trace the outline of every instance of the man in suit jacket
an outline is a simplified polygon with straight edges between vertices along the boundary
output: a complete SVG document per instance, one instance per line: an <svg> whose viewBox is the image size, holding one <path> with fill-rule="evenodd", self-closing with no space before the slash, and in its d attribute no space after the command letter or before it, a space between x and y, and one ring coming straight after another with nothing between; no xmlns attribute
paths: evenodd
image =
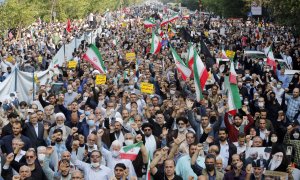
<svg viewBox="0 0 300 180"><path fill-rule="evenodd" d="M7 153L8 154L12 152L13 152L12 144L12 140L15 138L21 138L24 143L25 144L23 148L21 149L27 151L28 149L32 147L31 142L29 138L21 134L22 130L22 126L20 121L17 121L13 123L13 134L5 136L2 139L3 144L2 144L1 148L3 153Z"/></svg>
<svg viewBox="0 0 300 180"><path fill-rule="evenodd" d="M215 141L215 145L217 145L219 147L220 151L220 155L223 159L223 167L225 168L229 165L231 164L232 160L232 155L237 153L237 149L235 145L231 142L227 140L228 138L228 132L226 128L220 128L218 132L218 135L219 141Z"/></svg>
<svg viewBox="0 0 300 180"><path fill-rule="evenodd" d="M23 128L23 134L29 138L31 138L30 139L32 143L32 147L36 149L39 146L44 146L46 145L44 139L44 127L42 123L38 122L38 117L36 113L32 113L30 116L30 118L29 122L25 123L25 124Z"/></svg>

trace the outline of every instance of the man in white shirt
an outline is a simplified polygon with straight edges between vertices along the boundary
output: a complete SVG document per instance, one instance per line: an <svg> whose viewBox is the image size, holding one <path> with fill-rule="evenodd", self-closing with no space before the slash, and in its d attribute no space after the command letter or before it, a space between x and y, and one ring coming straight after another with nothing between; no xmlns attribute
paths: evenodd
<svg viewBox="0 0 300 180"><path fill-rule="evenodd" d="M94 180L99 179L104 180L108 180L113 177L113 170L103 165L101 165L102 153L98 150L93 150L90 156L91 163L89 164L84 162L77 159L76 152L79 146L79 141L77 140L75 141L73 141L71 159L72 163L77 167L84 172L84 176L86 180Z"/></svg>
<svg viewBox="0 0 300 180"><path fill-rule="evenodd" d="M240 154L246 151L245 136L245 134L244 133L240 133L238 137L238 142L234 142L233 144L237 147L237 154Z"/></svg>

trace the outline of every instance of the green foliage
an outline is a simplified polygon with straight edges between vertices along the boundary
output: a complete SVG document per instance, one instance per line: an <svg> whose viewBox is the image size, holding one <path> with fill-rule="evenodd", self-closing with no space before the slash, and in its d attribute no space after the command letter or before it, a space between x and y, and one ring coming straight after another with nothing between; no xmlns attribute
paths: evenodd
<svg viewBox="0 0 300 180"><path fill-rule="evenodd" d="M106 9L115 10L116 8L120 8L122 0L6 0L4 4L0 5L0 18L1 16L0 25L0 34L11 28L22 28L27 26L34 22L39 17L45 21L49 22L52 18L52 12L56 12L56 20L61 21L66 21L68 18L73 19L82 19L86 17L90 12L97 13L103 13ZM142 2L142 0L123 0L123 7Z"/></svg>
<svg viewBox="0 0 300 180"><path fill-rule="evenodd" d="M182 6L189 8L190 10L194 10L199 9L199 0L182 0Z"/></svg>
<svg viewBox="0 0 300 180"><path fill-rule="evenodd" d="M246 13L245 6L245 1L243 0L202 0L204 8L210 11L214 12L214 13L223 17L230 18L235 17L233 18L241 17L245 17Z"/></svg>

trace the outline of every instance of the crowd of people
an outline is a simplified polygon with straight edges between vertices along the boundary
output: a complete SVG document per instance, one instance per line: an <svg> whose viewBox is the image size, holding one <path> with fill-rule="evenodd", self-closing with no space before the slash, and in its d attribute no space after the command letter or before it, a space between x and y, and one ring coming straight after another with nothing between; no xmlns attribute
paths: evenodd
<svg viewBox="0 0 300 180"><path fill-rule="evenodd" d="M20 101L16 95L12 93L10 99L1 102L1 169L1 178L6 180L29 179L43 180L108 179L118 180L123 179L170 179L179 180L214 179L218 180L251 179L259 180L277 178L300 179L300 99L299 95L300 83L299 73L293 73L291 79L285 72L285 68L277 62L275 69L269 66L263 58L245 58L243 54L244 50L262 51L271 44L275 58L282 59L293 70L300 70L300 38L294 35L292 28L278 26L268 22L260 22L258 34L258 23L238 20L215 18L196 12L185 18L181 17L161 28L162 49L156 54L150 54L152 31L157 31L164 16L173 11L160 4L126 8L126 12L116 11L98 15L90 14L86 20L73 20L71 32L66 31L66 23L49 23L38 21L28 28L17 32L12 32L6 37L0 39L1 61L0 82L4 81L15 68L29 72L47 70L52 59L61 46L87 31L92 31L101 26L103 31L95 38L95 46L99 49L107 71L105 84L97 85L95 79L101 72L82 58L90 44L85 41L80 42L80 47L74 50L73 58L77 63L76 68L68 68L67 61L62 66L56 67L58 74L54 74L49 84L38 84L37 90L32 101ZM187 60L190 41L194 44L209 73L209 79L202 93L204 98L197 102L195 82L192 76L185 79L176 67L170 48L171 45L183 60ZM234 114L228 113L228 93L225 89L224 79L230 72L230 61L218 62L213 60L219 57L221 50L230 50L236 52L234 60L236 65L237 83L242 107ZM126 148L138 147L137 156L132 159L122 155ZM141 91L141 82L154 84L154 91L151 95ZM150 18L155 19L156 25L149 29L145 28L143 21ZM203 54L199 39L204 41L213 58ZM136 60L130 61L126 60L126 53L136 53Z"/></svg>

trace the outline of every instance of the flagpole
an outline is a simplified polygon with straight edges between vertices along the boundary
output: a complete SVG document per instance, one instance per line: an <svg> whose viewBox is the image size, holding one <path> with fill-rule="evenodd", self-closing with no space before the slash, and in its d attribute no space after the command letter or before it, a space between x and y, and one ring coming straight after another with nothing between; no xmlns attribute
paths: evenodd
<svg viewBox="0 0 300 180"><path fill-rule="evenodd" d="M19 69L15 68L15 88L14 90L16 93L17 89L17 70Z"/></svg>

